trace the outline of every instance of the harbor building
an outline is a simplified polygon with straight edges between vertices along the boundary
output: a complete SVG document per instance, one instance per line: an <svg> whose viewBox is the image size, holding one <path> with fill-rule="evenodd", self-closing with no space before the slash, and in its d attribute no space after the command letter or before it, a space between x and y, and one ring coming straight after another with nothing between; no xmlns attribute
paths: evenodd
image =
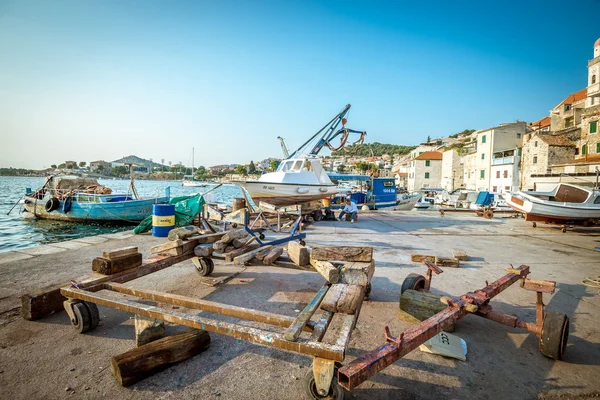
<svg viewBox="0 0 600 400"><path fill-rule="evenodd" d="M423 188L439 188L441 184L442 170L442 160L443 156L441 152L437 151L425 151L418 155L412 160L411 175L409 175L408 184L408 190L411 191L419 190Z"/></svg>
<svg viewBox="0 0 600 400"><path fill-rule="evenodd" d="M513 148L515 149L506 150L493 153L491 161L490 176L490 190L495 193L504 193L514 191L518 191L520 187L521 148Z"/></svg>
<svg viewBox="0 0 600 400"><path fill-rule="evenodd" d="M101 172L105 174L110 174L112 169L112 163L101 160L97 160L99 161L94 161L90 162L90 171L93 172Z"/></svg>
<svg viewBox="0 0 600 400"><path fill-rule="evenodd" d="M565 135L553 135L539 131L526 135L522 150L522 160L521 158L522 171L521 190L537 190L538 177L542 177L552 173L552 165L560 164L574 159L577 146L575 142L571 140Z"/></svg>
<svg viewBox="0 0 600 400"><path fill-rule="evenodd" d="M461 155L462 148L449 148L442 152L442 168L441 187L449 192L451 192L456 189L464 187L464 164L462 154Z"/></svg>

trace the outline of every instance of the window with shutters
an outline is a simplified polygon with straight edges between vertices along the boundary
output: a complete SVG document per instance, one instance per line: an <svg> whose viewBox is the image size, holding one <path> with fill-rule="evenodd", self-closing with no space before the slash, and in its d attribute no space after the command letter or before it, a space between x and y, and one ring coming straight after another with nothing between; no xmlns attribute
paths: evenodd
<svg viewBox="0 0 600 400"><path fill-rule="evenodd" d="M508 178L508 170L504 170L504 178Z"/></svg>
<svg viewBox="0 0 600 400"><path fill-rule="evenodd" d="M536 164L537 162L537 156L534 156L533 159L533 164Z"/></svg>
<svg viewBox="0 0 600 400"><path fill-rule="evenodd" d="M500 178L500 171L498 171L500 170L496 171L496 178Z"/></svg>
<svg viewBox="0 0 600 400"><path fill-rule="evenodd" d="M428 167L430 166L430 160L426 160L425 162L425 166Z"/></svg>
<svg viewBox="0 0 600 400"><path fill-rule="evenodd" d="M484 179L485 177L485 170L480 170L480 179Z"/></svg>
<svg viewBox="0 0 600 400"><path fill-rule="evenodd" d="M592 134L596 133L597 131L597 125L598 121L592 121L594 122L590 122L589 127L589 133Z"/></svg>
<svg viewBox="0 0 600 400"><path fill-rule="evenodd" d="M486 135L483 135L482 138L482 144L485 143L486 143Z"/></svg>
<svg viewBox="0 0 600 400"><path fill-rule="evenodd" d="M428 173L427 171L425 174L425 179L429 179L430 175L429 171Z"/></svg>

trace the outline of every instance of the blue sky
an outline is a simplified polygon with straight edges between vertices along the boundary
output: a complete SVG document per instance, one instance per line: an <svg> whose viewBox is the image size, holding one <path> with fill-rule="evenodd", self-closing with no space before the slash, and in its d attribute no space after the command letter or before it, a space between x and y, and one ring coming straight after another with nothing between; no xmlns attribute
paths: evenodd
<svg viewBox="0 0 600 400"><path fill-rule="evenodd" d="M39 168L67 160L90 161L99 159L112 160L129 154L166 161L191 163L191 146L196 148L196 164L243 163L281 154L276 136L284 136L290 148L296 148L348 103L352 103L348 127L368 131L367 141L413 145L429 137L444 136L466 129L481 129L518 119L530 122L548 115L548 111L569 94L586 87L587 65L600 30L590 17L600 13L600 0L558 1L284 1L88 1L70 0L52 1L0 0L0 166Z"/></svg>

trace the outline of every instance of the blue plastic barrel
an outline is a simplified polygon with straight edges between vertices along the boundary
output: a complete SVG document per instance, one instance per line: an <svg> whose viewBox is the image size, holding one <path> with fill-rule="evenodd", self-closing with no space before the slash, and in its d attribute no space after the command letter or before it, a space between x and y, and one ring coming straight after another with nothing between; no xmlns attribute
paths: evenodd
<svg viewBox="0 0 600 400"><path fill-rule="evenodd" d="M174 228L175 224L175 206L172 204L153 204L152 229L152 235L158 237L167 237L170 230Z"/></svg>

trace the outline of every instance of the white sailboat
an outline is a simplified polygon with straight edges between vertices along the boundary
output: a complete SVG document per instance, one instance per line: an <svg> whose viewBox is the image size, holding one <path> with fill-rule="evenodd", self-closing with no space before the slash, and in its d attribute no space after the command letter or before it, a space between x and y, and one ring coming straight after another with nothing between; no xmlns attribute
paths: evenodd
<svg viewBox="0 0 600 400"><path fill-rule="evenodd" d="M600 219L600 191L596 188L589 188L577 185L564 183L560 183L553 190L548 192L522 191L505 196L506 203L516 211L524 214L527 221L540 221L548 223L556 222L581 221L592 221Z"/></svg>
<svg viewBox="0 0 600 400"><path fill-rule="evenodd" d="M194 148L192 148L192 174L190 175L184 175L183 179L182 180L182 186L195 187L205 187L208 185L206 182L195 180L194 175Z"/></svg>

